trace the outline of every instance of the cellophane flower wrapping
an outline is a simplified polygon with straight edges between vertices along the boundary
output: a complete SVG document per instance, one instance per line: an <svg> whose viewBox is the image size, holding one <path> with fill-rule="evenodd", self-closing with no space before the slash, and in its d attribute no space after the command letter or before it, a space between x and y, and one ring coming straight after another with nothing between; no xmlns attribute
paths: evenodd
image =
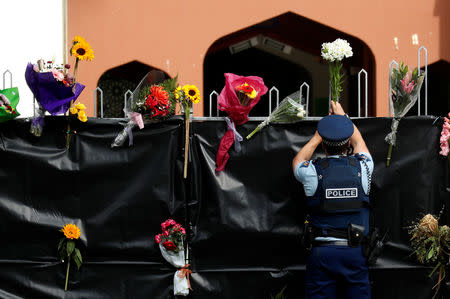
<svg viewBox="0 0 450 299"><path fill-rule="evenodd" d="M0 123L13 119L20 115L16 108L19 102L19 94L17 86L12 88L9 88L1 90L0 91Z"/></svg>
<svg viewBox="0 0 450 299"><path fill-rule="evenodd" d="M184 249L180 249L178 252L170 251L166 250L160 242L159 247L162 255L166 261L176 268L180 268L184 267L186 263ZM177 270L174 275L173 279L174 291L174 295L187 296L189 293L189 287L188 282L186 277L179 277L180 270Z"/></svg>
<svg viewBox="0 0 450 299"><path fill-rule="evenodd" d="M230 73L225 73L225 85L218 98L218 106L220 110L226 112L233 123L233 126L241 125L247 122L249 113L254 106L258 103L262 95L266 94L268 90L264 83L263 79L257 76L241 76ZM216 158L216 171L223 171L228 160L229 160L229 156L228 152L235 141L235 131L228 126L228 130L221 139ZM254 88L257 94L255 98L248 102L248 105L242 105L236 93L236 87L246 83Z"/></svg>
<svg viewBox="0 0 450 299"><path fill-rule="evenodd" d="M425 73L423 73L419 76L417 76L417 69L413 72L408 72L406 68L406 74L401 71L404 65L400 64L400 70L393 69L390 77L391 85L391 93L390 106L393 112L394 117L391 126L391 131L385 138L386 143L396 146L396 135L400 119L405 116L410 109L417 101L424 78Z"/></svg>
<svg viewBox="0 0 450 299"><path fill-rule="evenodd" d="M256 133L266 126L271 123L286 124L295 122L299 121L305 117L306 115L305 105L302 102L300 91L298 91L292 94L291 94L281 101L275 110L271 112L269 116L262 122L258 125L256 129L251 132L246 138L249 139Z"/></svg>
<svg viewBox="0 0 450 299"><path fill-rule="evenodd" d="M132 94L131 100L127 102L124 111L130 120L128 122L112 143L111 146L113 148L122 146L128 138L129 140L129 145L133 145L133 139L132 132L133 128L137 126L141 129L144 127L144 124L153 123L166 119L174 115L175 111L176 103L173 92L175 87L171 85L176 83L177 78L165 80L165 75L163 72L153 70L145 75L135 89ZM163 106L157 105L151 108L146 105L146 96L152 86L160 89L164 89L168 95L167 105ZM171 92L165 90L168 89L172 89ZM138 118L143 121L137 121ZM140 117L136 115L140 113Z"/></svg>

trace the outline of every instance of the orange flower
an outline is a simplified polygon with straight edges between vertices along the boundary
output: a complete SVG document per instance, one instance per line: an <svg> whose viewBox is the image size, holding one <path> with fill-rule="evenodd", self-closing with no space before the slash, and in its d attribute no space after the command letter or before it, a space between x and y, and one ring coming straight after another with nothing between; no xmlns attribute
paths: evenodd
<svg viewBox="0 0 450 299"><path fill-rule="evenodd" d="M77 239L80 237L81 233L80 229L75 225L73 224L66 224L61 230L64 234L66 238L71 239Z"/></svg>

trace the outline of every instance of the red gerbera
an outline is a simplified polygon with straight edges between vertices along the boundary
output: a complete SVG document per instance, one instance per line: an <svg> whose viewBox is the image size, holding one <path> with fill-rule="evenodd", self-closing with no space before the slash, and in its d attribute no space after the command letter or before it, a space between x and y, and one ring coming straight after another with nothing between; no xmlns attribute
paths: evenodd
<svg viewBox="0 0 450 299"><path fill-rule="evenodd" d="M159 104L163 106L167 106L169 98L167 91L166 92L162 86L159 86L155 85L150 87L150 94L158 103Z"/></svg>

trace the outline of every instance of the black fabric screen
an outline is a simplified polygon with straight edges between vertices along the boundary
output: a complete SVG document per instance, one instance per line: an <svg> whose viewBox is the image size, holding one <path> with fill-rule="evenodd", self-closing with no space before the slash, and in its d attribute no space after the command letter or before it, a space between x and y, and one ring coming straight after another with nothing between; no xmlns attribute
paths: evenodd
<svg viewBox="0 0 450 299"><path fill-rule="evenodd" d="M134 146L110 150L110 143L122 128L117 120L91 119L86 124L74 123L74 134L69 150L64 149L67 121L62 117L47 117L44 135L38 139L28 133L29 124L22 119L0 124L0 236L0 298L171 298L173 270L163 259L153 239L160 230L160 222L171 217L184 224L190 233L189 241L193 290L189 298L269 298L286 285L288 298L303 298L306 253L299 245L305 211L303 187L293 178L291 167L292 158L314 133L318 121L302 121L294 124L268 126L249 140L243 141L241 153L230 150L231 157L223 173L215 173L215 157L220 139L226 129L225 122L209 121L193 121L192 126L189 172L187 180L183 179L184 127L182 119L177 117L165 122L147 125L143 130L134 131ZM374 223L384 231L388 230L389 242L378 264L372 268L373 298L430 298L435 280L427 278L431 268L419 265L409 255L407 225L425 213L438 213L450 197L446 189L448 174L446 161L438 155L442 120L435 121L435 117L408 117L399 122L398 145L394 148L392 165L387 169L384 164L388 146L383 140L390 128L390 118L375 118L355 120L366 141L375 161L371 198L374 209ZM81 245L84 263L80 270L71 270L69 292L64 294L65 265L57 259L57 243L61 235L59 229L69 221L81 227L83 234ZM237 128L244 137L256 126L257 122L250 122ZM440 224L450 223L446 210ZM317 156L324 155L319 149Z"/></svg>

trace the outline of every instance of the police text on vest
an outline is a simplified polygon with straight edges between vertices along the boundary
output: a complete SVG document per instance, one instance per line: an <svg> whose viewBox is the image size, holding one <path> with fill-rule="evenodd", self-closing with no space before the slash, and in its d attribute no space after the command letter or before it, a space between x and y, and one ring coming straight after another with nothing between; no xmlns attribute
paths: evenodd
<svg viewBox="0 0 450 299"><path fill-rule="evenodd" d="M333 189L325 189L327 199L346 198L357 198L358 196L358 192L357 188L337 188Z"/></svg>

